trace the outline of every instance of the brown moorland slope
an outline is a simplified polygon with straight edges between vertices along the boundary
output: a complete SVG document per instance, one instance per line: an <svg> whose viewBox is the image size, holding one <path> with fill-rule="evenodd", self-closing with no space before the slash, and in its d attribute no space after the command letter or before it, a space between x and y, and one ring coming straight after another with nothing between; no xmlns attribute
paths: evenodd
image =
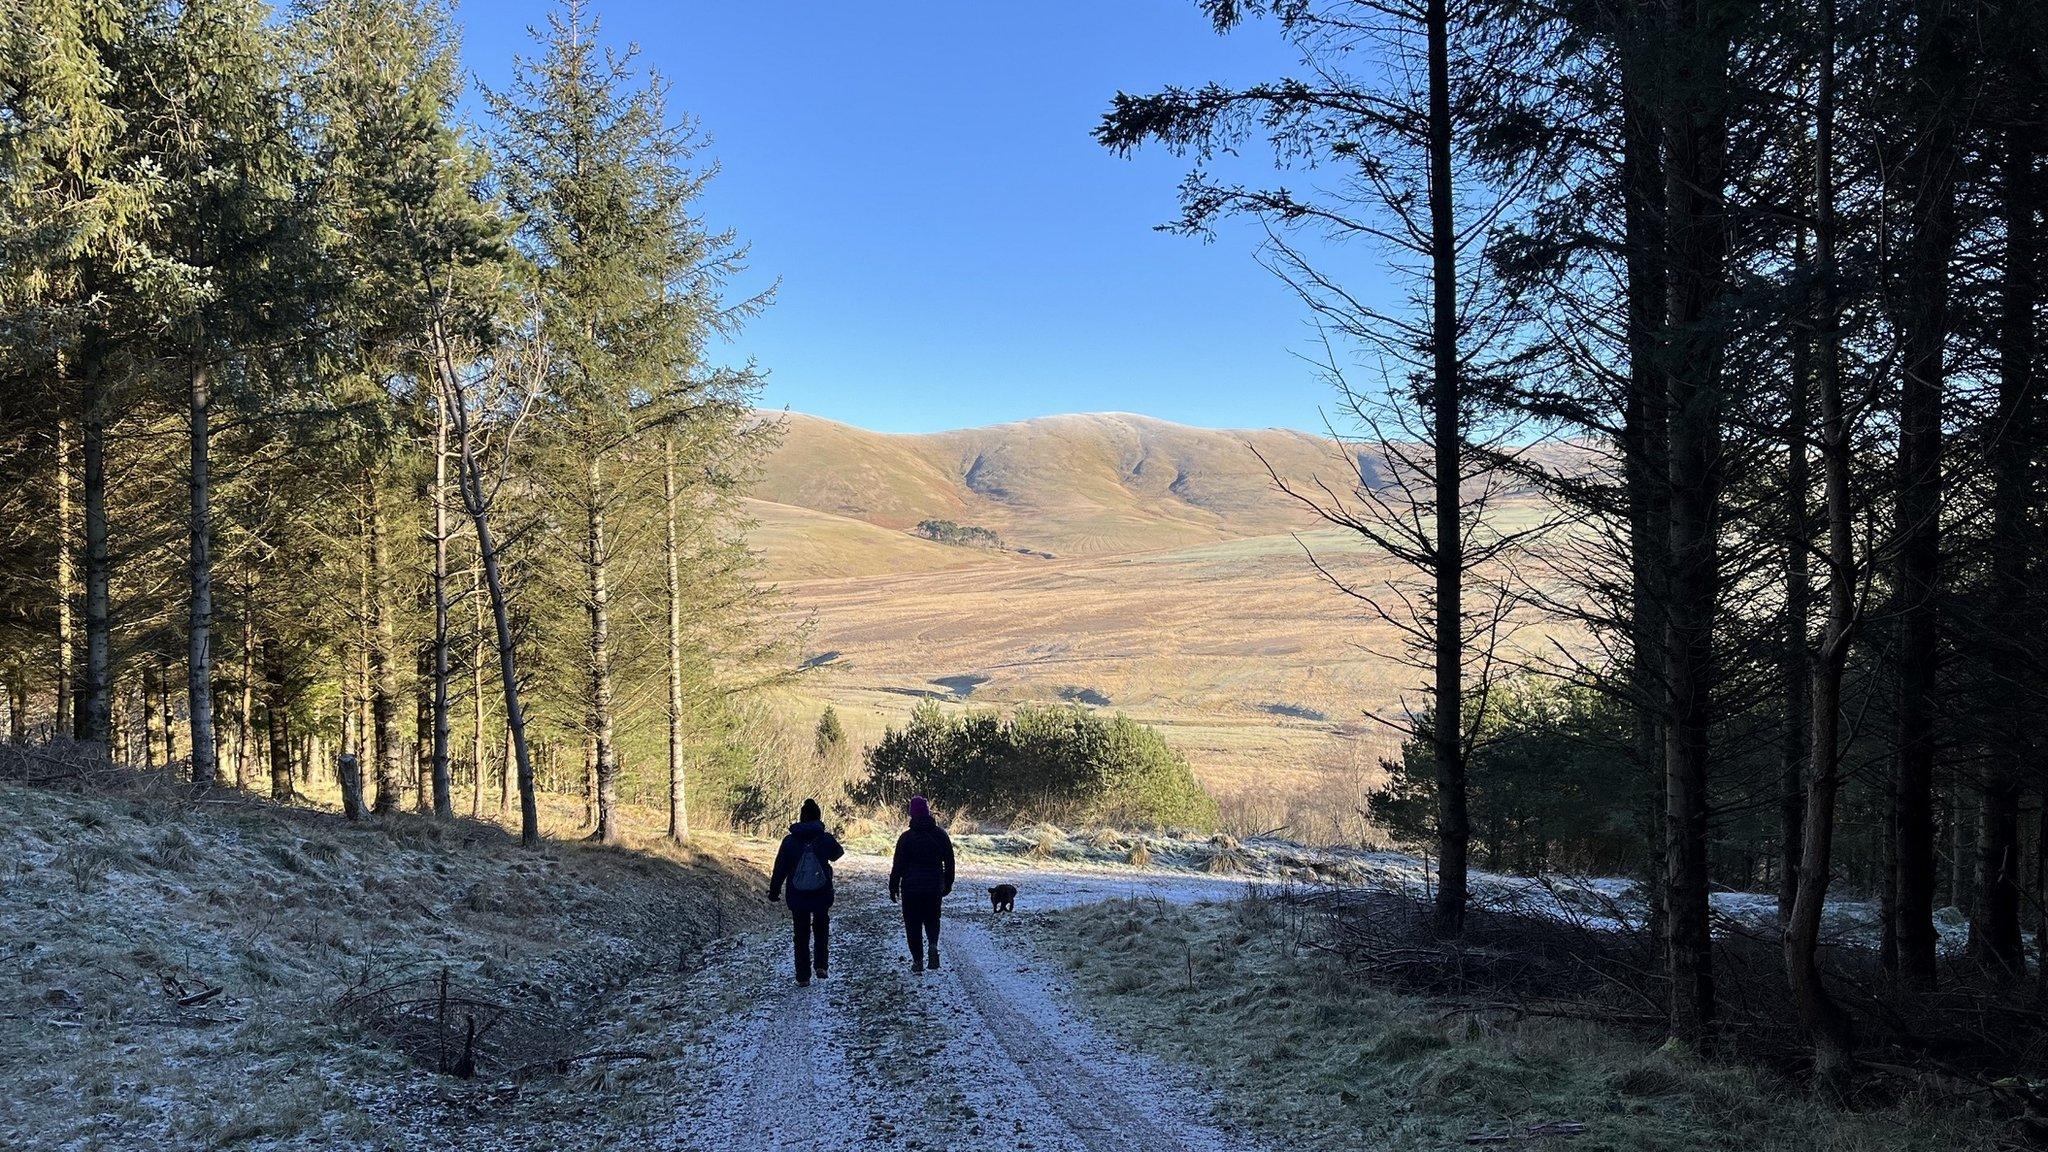
<svg viewBox="0 0 2048 1152"><path fill-rule="evenodd" d="M928 518L993 528L1013 547L1067 556L1122 553L1287 532L1315 525L1313 514L1274 487L1261 456L1290 481L1322 476L1336 483L1348 482L1346 450L1326 438L1284 429L1242 431L1201 429L1123 413L1066 415L915 436L877 433L793 412L773 418L784 422L785 434L751 493L756 499L832 514L900 531ZM1378 471L1369 457L1361 463L1370 478Z"/></svg>
<svg viewBox="0 0 2048 1152"><path fill-rule="evenodd" d="M1266 827L1326 808L1348 818L1396 737L1373 717L1396 716L1420 700L1418 675L1394 660L1401 635L1318 575L1309 554L1357 588L1382 591L1415 575L1350 532L1331 528L1276 486L1262 458L1293 483L1323 479L1342 492L1351 467L1377 478L1380 466L1327 439L1289 430L1220 431L1121 414L1063 416L928 435L884 435L813 417L789 414L784 440L751 493L752 541L794 616L810 622L810 670L783 704L794 719L833 703L857 742L868 742L925 698L953 707L1063 701L1115 709L1157 726L1188 755L1199 777L1232 808ZM927 518L996 530L1006 550L933 543L908 530ZM1541 500L1517 493L1497 510L1504 526L1524 526L1545 514ZM1521 637L1522 645L1548 645L1548 631Z"/></svg>

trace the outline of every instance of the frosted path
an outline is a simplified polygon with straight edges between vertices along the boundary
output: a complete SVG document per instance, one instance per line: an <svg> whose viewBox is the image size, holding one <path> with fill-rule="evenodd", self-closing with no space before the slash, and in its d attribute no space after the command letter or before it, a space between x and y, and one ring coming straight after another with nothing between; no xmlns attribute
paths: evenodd
<svg viewBox="0 0 2048 1152"><path fill-rule="evenodd" d="M760 990L704 1040L707 1074L685 1085L669 1146L699 1152L729 1149L1033 1149L1042 1152L1221 1152L1248 1148L1213 1126L1213 1102L1193 1077L1132 1054L1091 1023L1060 990L1056 969L1036 958L1028 943L1036 910L1132 894L1178 900L1223 898L1242 886L1198 877L1125 879L1010 869L964 868L945 922L939 971L911 973L896 908L884 899L884 881L869 862L851 858L839 872L831 978L797 989L790 977L789 941L782 930L751 935L692 980L704 991L742 981ZM980 891L1000 878L1023 888L1018 915L991 917Z"/></svg>

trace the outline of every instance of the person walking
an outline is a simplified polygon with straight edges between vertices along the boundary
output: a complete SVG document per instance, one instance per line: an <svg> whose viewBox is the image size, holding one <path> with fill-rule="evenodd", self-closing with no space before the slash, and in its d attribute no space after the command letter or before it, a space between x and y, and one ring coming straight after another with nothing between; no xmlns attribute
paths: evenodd
<svg viewBox="0 0 2048 1152"><path fill-rule="evenodd" d="M770 880L768 901L779 902L787 885L787 903L792 919L796 981L799 987L808 986L814 971L819 980L829 976L829 914L834 897L831 863L844 855L843 846L825 829L817 801L807 798L802 804L799 821L791 825L778 850Z"/></svg>
<svg viewBox="0 0 2048 1152"><path fill-rule="evenodd" d="M900 900L913 971L922 973L927 966L937 970L940 965L939 942L942 899L953 890L955 856L949 835L935 822L926 799L920 795L909 800L910 827L900 835L895 847L889 883L890 900Z"/></svg>

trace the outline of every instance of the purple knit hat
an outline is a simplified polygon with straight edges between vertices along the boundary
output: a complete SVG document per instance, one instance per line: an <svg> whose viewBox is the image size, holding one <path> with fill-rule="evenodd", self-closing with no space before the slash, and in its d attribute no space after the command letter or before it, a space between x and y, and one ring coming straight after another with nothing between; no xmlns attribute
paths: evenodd
<svg viewBox="0 0 2048 1152"><path fill-rule="evenodd" d="M931 815L929 804L925 797L920 794L912 797L908 803L908 813L913 820L922 819L929 819Z"/></svg>

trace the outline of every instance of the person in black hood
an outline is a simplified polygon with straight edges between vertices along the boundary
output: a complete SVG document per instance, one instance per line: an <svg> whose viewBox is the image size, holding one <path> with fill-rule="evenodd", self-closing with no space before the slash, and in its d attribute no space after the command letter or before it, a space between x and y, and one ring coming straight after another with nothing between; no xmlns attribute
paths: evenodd
<svg viewBox="0 0 2048 1152"><path fill-rule="evenodd" d="M936 824L925 797L914 796L909 803L910 826L897 840L889 882L889 895L892 902L900 898L913 972L921 972L928 966L936 970L940 965L938 946L942 899L952 891L954 879L954 853L948 834Z"/></svg>
<svg viewBox="0 0 2048 1152"><path fill-rule="evenodd" d="M803 801L799 821L790 825L776 856L767 897L772 903L782 899L786 884L787 904L792 915L796 982L807 987L814 971L819 979L827 978L829 962L829 912L834 898L831 863L845 854L841 844L825 829L818 804L813 798Z"/></svg>

